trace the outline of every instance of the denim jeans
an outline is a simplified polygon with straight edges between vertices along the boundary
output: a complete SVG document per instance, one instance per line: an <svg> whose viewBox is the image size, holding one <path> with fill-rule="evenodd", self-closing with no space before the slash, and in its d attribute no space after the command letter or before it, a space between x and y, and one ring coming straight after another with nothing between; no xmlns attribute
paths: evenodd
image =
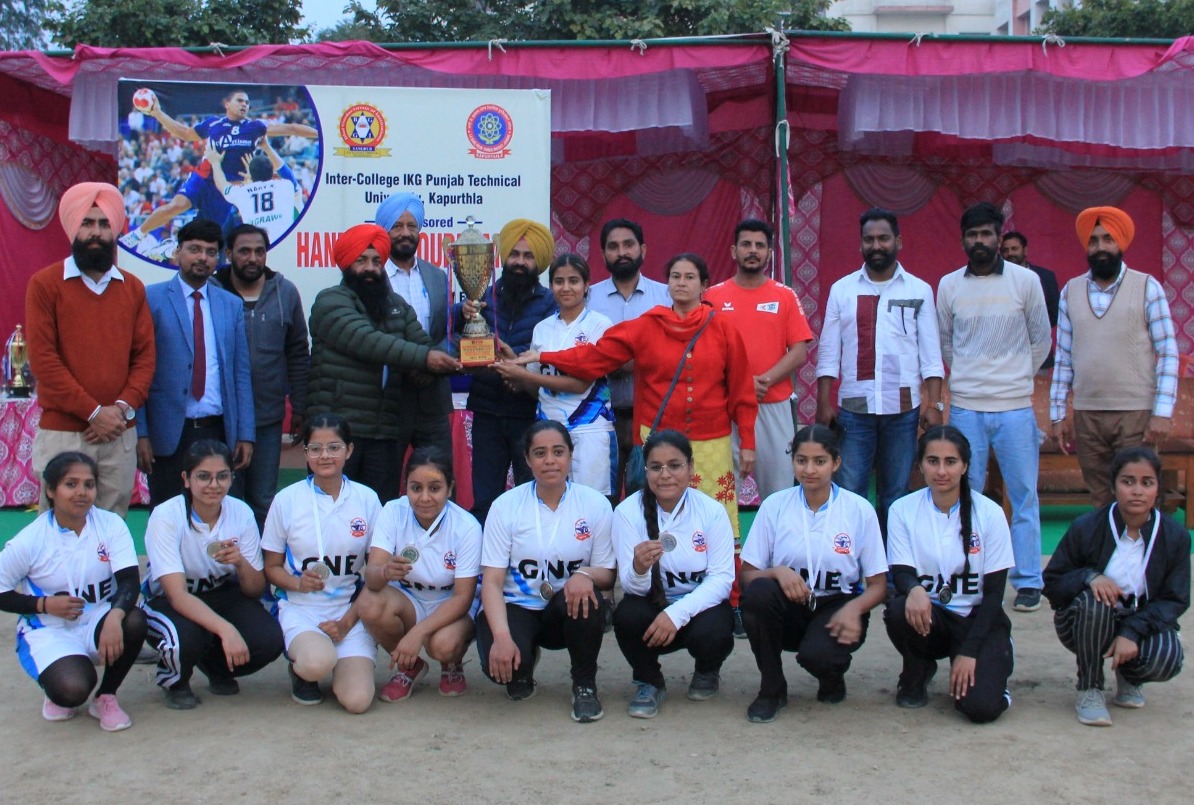
<svg viewBox="0 0 1194 805"><path fill-rule="evenodd" d="M837 483L842 487L863 497L867 496L872 466L876 468L876 509L882 533L886 538L887 511L893 502L908 492L908 482L914 458L920 413L918 409L898 414L860 414L840 409L836 418L844 433L840 446L842 464L837 474Z"/></svg>
<svg viewBox="0 0 1194 805"><path fill-rule="evenodd" d="M512 465L515 485L531 481L531 473L524 458L522 440L524 432L534 421L533 416L527 419L495 416L491 414L476 412L473 419L472 436L472 473L474 504L471 513L483 525L493 501L506 490L507 474Z"/></svg>
<svg viewBox="0 0 1194 805"><path fill-rule="evenodd" d="M985 481L989 453L993 448L1012 508L1011 537L1015 563L1009 574L1014 589L1042 589L1040 516L1037 486L1039 465L1039 448L1035 415L1031 406L1002 412L981 412L951 406L949 422L963 433L970 443L972 455L968 475L972 492L981 492Z"/></svg>
<svg viewBox="0 0 1194 805"><path fill-rule="evenodd" d="M282 421L276 423L257 427L253 455L250 465L238 474L242 476L245 484L245 499L252 509L259 529L263 530L265 520L277 490L280 463L282 432Z"/></svg>

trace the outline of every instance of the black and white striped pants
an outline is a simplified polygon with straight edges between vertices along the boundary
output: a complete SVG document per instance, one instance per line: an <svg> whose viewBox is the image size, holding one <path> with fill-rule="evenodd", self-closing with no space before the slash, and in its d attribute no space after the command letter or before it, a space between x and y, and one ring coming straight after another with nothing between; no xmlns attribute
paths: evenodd
<svg viewBox="0 0 1194 805"><path fill-rule="evenodd" d="M1092 591L1088 589L1072 601L1070 605L1054 614L1055 628L1062 644L1076 655L1078 672L1077 690L1104 687L1104 656L1115 638L1119 621L1133 613L1128 609L1115 609L1097 601ZM1166 630L1141 639L1138 656L1118 669L1128 681L1134 683L1169 681L1181 671L1184 655L1177 630Z"/></svg>

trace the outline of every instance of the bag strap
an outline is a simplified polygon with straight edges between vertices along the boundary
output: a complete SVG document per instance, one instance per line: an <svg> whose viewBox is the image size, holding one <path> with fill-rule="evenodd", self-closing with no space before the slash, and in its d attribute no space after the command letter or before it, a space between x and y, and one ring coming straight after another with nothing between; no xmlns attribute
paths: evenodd
<svg viewBox="0 0 1194 805"><path fill-rule="evenodd" d="M654 433L658 426L672 394L682 374L684 365L683 356L692 351L695 344L714 316L716 311L712 309L707 318L694 335L685 349L670 386L663 398L659 409L650 429L649 435Z"/></svg>

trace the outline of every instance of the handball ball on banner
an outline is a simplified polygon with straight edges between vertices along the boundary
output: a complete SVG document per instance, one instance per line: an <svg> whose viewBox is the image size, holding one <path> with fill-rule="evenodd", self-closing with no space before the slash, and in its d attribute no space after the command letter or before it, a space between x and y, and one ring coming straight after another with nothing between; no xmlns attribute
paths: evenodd
<svg viewBox="0 0 1194 805"><path fill-rule="evenodd" d="M146 88L139 88L134 93L132 99L132 104L138 111L147 112L153 108L157 101L156 95L153 90Z"/></svg>

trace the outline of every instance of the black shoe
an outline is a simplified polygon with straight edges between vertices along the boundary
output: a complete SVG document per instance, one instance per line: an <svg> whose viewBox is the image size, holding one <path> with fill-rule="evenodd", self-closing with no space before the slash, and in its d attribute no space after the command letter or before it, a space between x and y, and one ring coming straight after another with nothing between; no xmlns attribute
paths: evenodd
<svg viewBox="0 0 1194 805"><path fill-rule="evenodd" d="M747 710L747 720L753 723L769 723L775 720L779 711L787 706L788 700L786 695L775 697L770 697L759 695L749 706Z"/></svg>
<svg viewBox="0 0 1194 805"><path fill-rule="evenodd" d="M604 632L609 633L613 628L614 603L612 600L608 600L605 610L604 623Z"/></svg>
<svg viewBox="0 0 1194 805"><path fill-rule="evenodd" d="M200 703L200 699L195 695L188 682L181 682L164 690L166 708L178 710L186 710L195 709Z"/></svg>
<svg viewBox="0 0 1194 805"><path fill-rule="evenodd" d="M232 677L209 677L209 682L208 689L213 695L222 696L229 696L236 695L240 692L239 685L236 679Z"/></svg>
<svg viewBox="0 0 1194 805"><path fill-rule="evenodd" d="M571 719L580 723L589 723L601 719L604 715L602 705L597 695L595 688L587 685L572 685L572 708Z"/></svg>
<svg viewBox="0 0 1194 805"><path fill-rule="evenodd" d="M293 664L288 664L287 669L292 689L291 696L292 700L301 705L317 705L323 703L323 697L318 683L305 680L298 676L293 669Z"/></svg>
<svg viewBox="0 0 1194 805"><path fill-rule="evenodd" d="M694 671L686 696L691 700L698 701L708 700L717 694L719 690L720 677L718 671L704 672Z"/></svg>
<svg viewBox="0 0 1194 805"><path fill-rule="evenodd" d="M536 692L536 684L533 678L524 678L522 679L514 679L506 685L506 690L508 698L513 701L522 701L532 698Z"/></svg>
<svg viewBox="0 0 1194 805"><path fill-rule="evenodd" d="M843 674L837 676L821 679L816 697L819 702L831 704L837 704L845 700L847 692Z"/></svg>
<svg viewBox="0 0 1194 805"><path fill-rule="evenodd" d="M748 636L744 627L742 616L741 609L737 607L733 609L733 636L739 639L743 639Z"/></svg>
<svg viewBox="0 0 1194 805"><path fill-rule="evenodd" d="M1017 591L1013 606L1013 610L1019 612L1032 612L1040 609L1041 603L1041 590L1034 588L1023 588Z"/></svg>
<svg viewBox="0 0 1194 805"><path fill-rule="evenodd" d="M937 671L937 662L932 660L922 662L919 669L909 666L915 666L916 660L906 660L904 670L900 676L897 688L896 703L898 707L909 709L923 708L928 702L927 686Z"/></svg>

